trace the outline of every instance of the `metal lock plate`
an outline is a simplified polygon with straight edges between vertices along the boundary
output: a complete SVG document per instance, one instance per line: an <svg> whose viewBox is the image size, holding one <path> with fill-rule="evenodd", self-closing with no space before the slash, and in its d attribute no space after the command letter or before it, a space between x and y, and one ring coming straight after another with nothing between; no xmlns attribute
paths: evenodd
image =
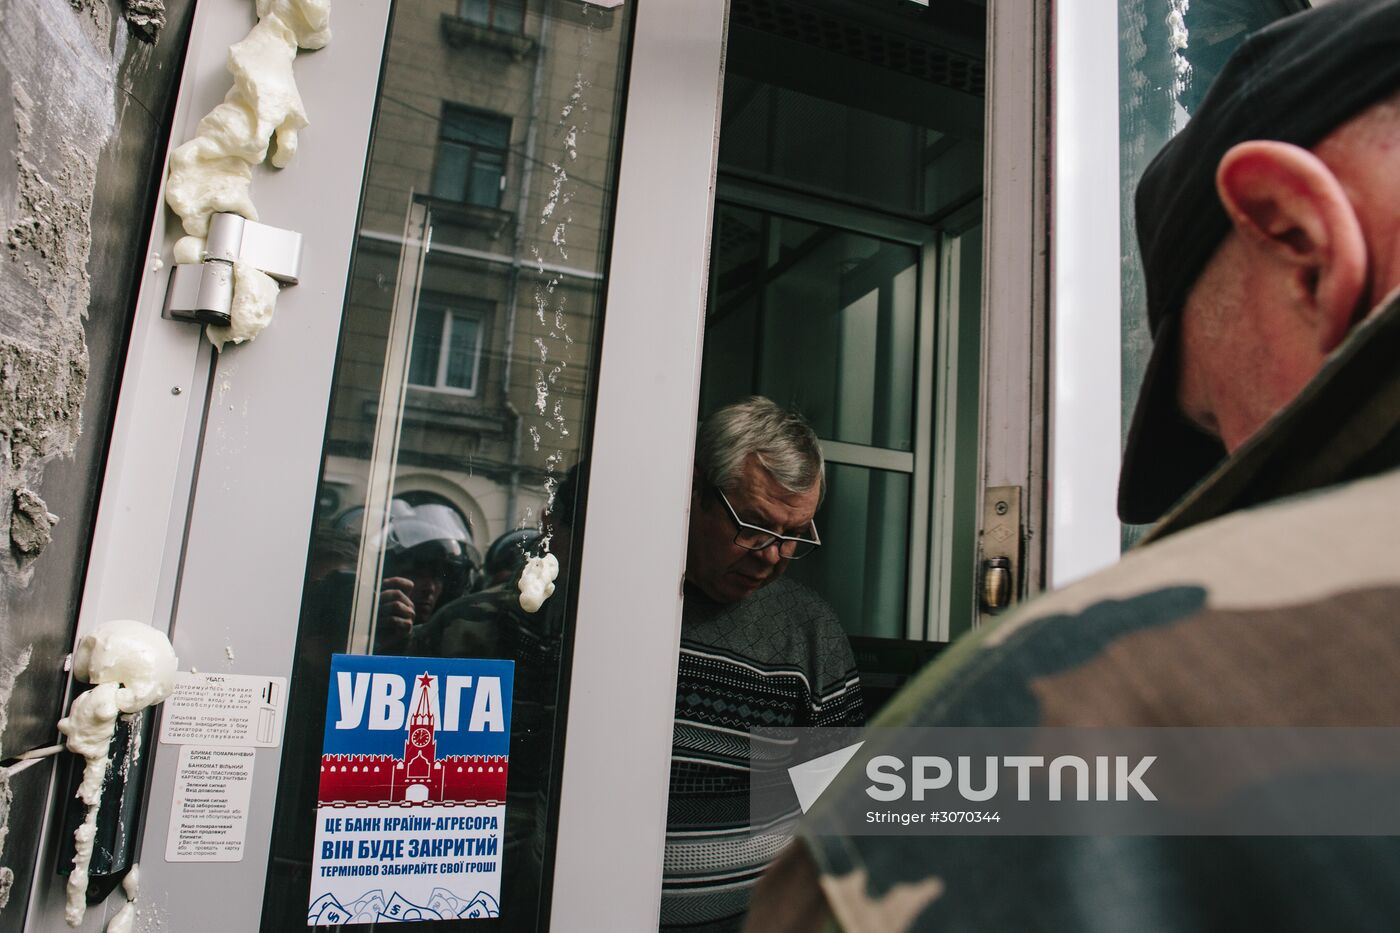
<svg viewBox="0 0 1400 933"><path fill-rule="evenodd" d="M995 614L1015 605L1020 596L1023 528L1022 523L1022 489L1017 486L986 487L984 502L981 543L981 564L979 591L982 612Z"/></svg>

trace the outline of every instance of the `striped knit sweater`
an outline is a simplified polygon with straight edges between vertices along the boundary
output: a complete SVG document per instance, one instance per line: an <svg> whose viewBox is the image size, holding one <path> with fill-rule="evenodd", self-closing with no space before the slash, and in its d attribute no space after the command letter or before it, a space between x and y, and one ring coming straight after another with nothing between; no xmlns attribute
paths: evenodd
<svg viewBox="0 0 1400 933"><path fill-rule="evenodd" d="M833 611L814 591L784 576L735 605L718 605L690 586L686 589L679 663L661 913L661 929L694 933L739 929L754 882L791 836L789 824L773 827L750 827L749 729L756 727L815 726L859 726L862 721L861 694L852 651Z"/></svg>

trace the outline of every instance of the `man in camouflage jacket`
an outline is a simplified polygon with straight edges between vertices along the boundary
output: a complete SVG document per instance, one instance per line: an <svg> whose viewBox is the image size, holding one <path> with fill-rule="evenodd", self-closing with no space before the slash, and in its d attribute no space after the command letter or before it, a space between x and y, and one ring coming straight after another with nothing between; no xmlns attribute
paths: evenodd
<svg viewBox="0 0 1400 933"><path fill-rule="evenodd" d="M1278 23L1245 40L1188 125L1148 167L1136 199L1155 349L1125 455L1119 509L1126 521L1155 520L1184 493L1142 546L1106 572L1047 597L958 643L891 703L875 726L1400 726L1400 0L1338 0ZM1391 838L861 836L847 823L864 810L865 774L840 775L808 814L801 842L788 847L759 886L748 930L993 931L1393 930L1400 926L1400 843Z"/></svg>

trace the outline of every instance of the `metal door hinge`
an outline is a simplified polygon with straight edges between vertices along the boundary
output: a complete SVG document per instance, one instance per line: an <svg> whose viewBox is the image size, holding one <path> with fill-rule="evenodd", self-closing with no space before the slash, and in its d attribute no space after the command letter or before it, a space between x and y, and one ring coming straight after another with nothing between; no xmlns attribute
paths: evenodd
<svg viewBox="0 0 1400 933"><path fill-rule="evenodd" d="M979 577L979 598L982 611L991 614L1000 613L1019 601L1022 588L1022 489L1016 486L986 487L981 540L981 567Z"/></svg>
<svg viewBox="0 0 1400 933"><path fill-rule="evenodd" d="M251 221L235 214L220 213L211 216L204 261L197 264L178 264L173 267L168 286L163 316L169 319L227 326L233 295L234 263L246 263L285 285L294 285L298 283L302 252L302 234Z"/></svg>

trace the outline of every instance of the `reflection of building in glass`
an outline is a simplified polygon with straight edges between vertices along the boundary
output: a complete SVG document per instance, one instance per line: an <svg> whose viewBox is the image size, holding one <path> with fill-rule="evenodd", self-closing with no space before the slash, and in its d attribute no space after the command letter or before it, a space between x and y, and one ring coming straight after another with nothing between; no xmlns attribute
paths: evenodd
<svg viewBox="0 0 1400 933"><path fill-rule="evenodd" d="M462 512L480 549L522 521L537 522L552 474L557 480L576 459L584 408L585 370L594 352L614 98L622 33L609 12L567 0L464 0L399 6L387 56L329 429L321 510L327 519L365 502L367 477L385 407L400 409L394 494L429 496ZM395 313L412 315L411 337L403 347L391 343ZM386 358L406 354L406 366L387 372ZM429 235L419 236L414 218L425 214Z"/></svg>

